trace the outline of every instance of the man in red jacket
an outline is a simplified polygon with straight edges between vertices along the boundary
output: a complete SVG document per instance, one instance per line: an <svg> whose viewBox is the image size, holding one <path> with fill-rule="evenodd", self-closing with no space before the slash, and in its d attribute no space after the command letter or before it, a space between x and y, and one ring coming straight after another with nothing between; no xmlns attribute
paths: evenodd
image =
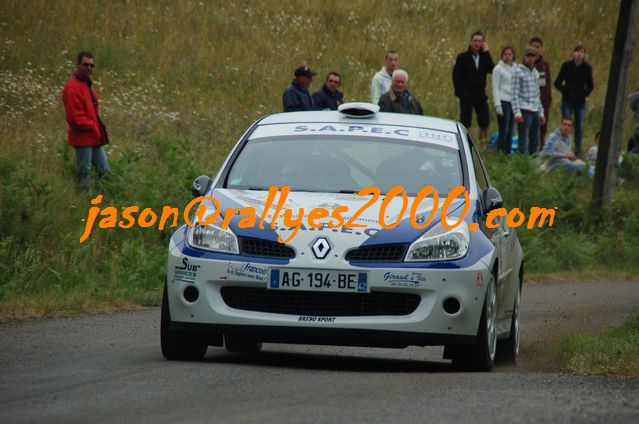
<svg viewBox="0 0 639 424"><path fill-rule="evenodd" d="M63 91L63 99L66 115L66 119L69 125L68 136L68 144L75 148L78 177L78 183L80 188L88 190L90 186L90 176L92 165L96 168L98 175L96 186L99 190L99 180L106 176L109 171L109 167L104 148L108 141L107 131L101 119L97 93L92 87L91 75L95 65L95 60L93 54L85 51L78 54L76 68L72 78L66 84Z"/></svg>

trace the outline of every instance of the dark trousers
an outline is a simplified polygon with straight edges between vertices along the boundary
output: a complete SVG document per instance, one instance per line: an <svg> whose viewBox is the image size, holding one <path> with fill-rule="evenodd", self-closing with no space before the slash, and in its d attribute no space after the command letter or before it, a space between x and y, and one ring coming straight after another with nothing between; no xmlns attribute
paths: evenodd
<svg viewBox="0 0 639 424"><path fill-rule="evenodd" d="M480 128L487 128L489 125L489 110L487 101L487 97L484 91L475 91L471 92L464 92L459 96L460 104L460 122L467 128L471 128L472 114L472 110L475 109L478 123Z"/></svg>
<svg viewBox="0 0 639 424"><path fill-rule="evenodd" d="M582 137L582 132L585 115L585 104L580 105L569 102L565 100L562 100L561 109L562 114L562 118L568 116L574 116L573 124L574 132L574 139L575 155L579 155L581 151Z"/></svg>

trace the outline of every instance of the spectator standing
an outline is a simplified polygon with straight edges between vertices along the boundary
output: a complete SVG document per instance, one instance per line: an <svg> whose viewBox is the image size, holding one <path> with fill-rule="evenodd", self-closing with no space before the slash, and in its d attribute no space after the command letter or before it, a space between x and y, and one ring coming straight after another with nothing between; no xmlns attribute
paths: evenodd
<svg viewBox="0 0 639 424"><path fill-rule="evenodd" d="M514 62L514 50L512 46L505 46L501 52L501 59L498 64L494 67L492 75L492 81L493 99L499 127L498 150L503 152L507 155L511 153L512 145L512 138L515 124L511 101L512 99L512 76L516 65Z"/></svg>
<svg viewBox="0 0 639 424"><path fill-rule="evenodd" d="M545 122L544 112L540 99L539 76L538 71L534 68L534 63L538 55L537 50L529 46L525 49L522 61L516 68L513 74L512 81L512 106L515 119L518 124L518 133L519 139L518 152L523 153L536 154L539 149L540 124Z"/></svg>
<svg viewBox="0 0 639 424"><path fill-rule="evenodd" d="M295 77L292 81L290 86L283 94L283 108L284 112L303 111L310 111L314 109L313 99L308 89L309 88L316 73L311 70L308 66L304 65L296 68L294 75Z"/></svg>
<svg viewBox="0 0 639 424"><path fill-rule="evenodd" d="M639 153L639 86L635 92L636 93L631 94L629 98L630 109L634 112L635 118L635 124L633 136L631 140L633 141L632 145L629 144L628 149L631 152Z"/></svg>
<svg viewBox="0 0 639 424"><path fill-rule="evenodd" d="M561 167L572 171L579 172L585 168L585 163L579 159L572 153L570 136L573 129L573 118L568 116L563 118L560 127L551 133L545 146L541 153L542 157L548 158L546 165L546 170L550 171Z"/></svg>
<svg viewBox="0 0 639 424"><path fill-rule="evenodd" d="M393 72L391 90L382 95L379 101L380 111L386 112L423 115L423 109L420 103L411 95L407 89L408 83L408 75L406 71L399 69Z"/></svg>
<svg viewBox="0 0 639 424"><path fill-rule="evenodd" d="M583 125L585 116L585 107L586 99L593 89L594 85L591 65L585 62L586 49L583 44L578 44L573 51L573 58L563 63L554 85L562 94L562 101L561 108L562 116L574 116L575 150L575 154L579 155L581 151Z"/></svg>
<svg viewBox="0 0 639 424"><path fill-rule="evenodd" d="M489 111L486 93L486 75L493 72L494 62L489 52L489 48L482 33L478 31L472 34L468 50L457 56L452 75L455 93L460 102L460 122L468 128L471 128L472 110L475 109L479 126L479 140L482 148L486 143L489 121Z"/></svg>
<svg viewBox="0 0 639 424"><path fill-rule="evenodd" d="M76 70L65 85L63 91L63 100L68 126L68 144L74 147L75 151L77 172L77 180L79 188L83 190L90 190L90 178L92 166L96 168L97 176L95 183L96 189L100 190L100 181L109 173L109 166L104 147L109 141L106 128L101 119L98 93L93 89L91 76L95 66L95 58L91 52L85 51L77 55Z"/></svg>
<svg viewBox="0 0 639 424"><path fill-rule="evenodd" d="M339 74L333 71L327 75L326 80L321 89L312 95L315 108L318 110L323 110L328 109L333 110L337 110L338 106L343 103L343 94L338 89L341 85L341 78Z"/></svg>
<svg viewBox="0 0 639 424"><path fill-rule="evenodd" d="M544 47L542 39L536 36L530 40L530 46L534 48L538 51L539 55L534 65L539 74L540 94L542 106L546 114L549 114L552 101L552 82L549 62L543 57L543 51ZM544 144L547 131L547 122L544 122L540 127L540 149L543 149Z"/></svg>
<svg viewBox="0 0 639 424"><path fill-rule="evenodd" d="M390 89L392 82L392 76L395 70L399 65L399 54L394 50L388 50L385 55L385 66L380 69L373 77L371 83L371 102L374 104L378 104L380 97Z"/></svg>

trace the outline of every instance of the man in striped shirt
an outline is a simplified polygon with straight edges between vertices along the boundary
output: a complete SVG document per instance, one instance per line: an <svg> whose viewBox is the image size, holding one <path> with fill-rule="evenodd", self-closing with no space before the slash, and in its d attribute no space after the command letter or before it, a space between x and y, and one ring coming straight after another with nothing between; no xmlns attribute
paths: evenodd
<svg viewBox="0 0 639 424"><path fill-rule="evenodd" d="M540 138L540 124L545 123L544 109L541 103L539 83L539 74L533 65L538 56L537 50L532 47L527 47L524 52L524 56L521 63L517 66L513 74L512 81L512 107L516 122L518 123L518 134L519 138L518 151L520 153L536 154L539 150Z"/></svg>

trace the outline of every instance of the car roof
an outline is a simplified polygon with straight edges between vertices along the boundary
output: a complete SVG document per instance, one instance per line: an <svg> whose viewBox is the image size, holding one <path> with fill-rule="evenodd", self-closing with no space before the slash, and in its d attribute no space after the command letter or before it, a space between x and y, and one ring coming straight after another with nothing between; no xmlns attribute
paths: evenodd
<svg viewBox="0 0 639 424"><path fill-rule="evenodd" d="M458 132L457 122L452 120L445 119L427 116L395 113L379 112L373 116L365 118L353 118L336 111L306 111L304 112L291 112L274 114L266 117L259 122L259 125L303 123L323 123L368 124L387 125L417 127L456 133Z"/></svg>

